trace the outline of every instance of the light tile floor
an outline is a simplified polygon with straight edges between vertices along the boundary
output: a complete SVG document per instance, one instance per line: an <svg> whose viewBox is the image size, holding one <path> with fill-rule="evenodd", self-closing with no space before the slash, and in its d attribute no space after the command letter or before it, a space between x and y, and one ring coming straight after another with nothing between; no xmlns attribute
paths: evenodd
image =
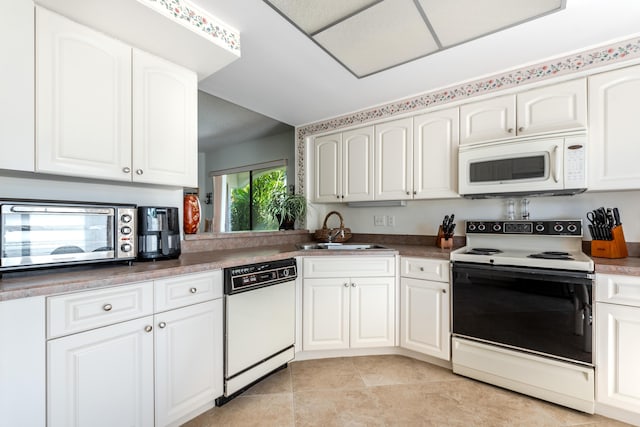
<svg viewBox="0 0 640 427"><path fill-rule="evenodd" d="M446 369L406 357L390 355L311 360L291 363L288 368L272 375L222 407L213 409L186 423L186 427L240 426L552 426L619 427L628 425L597 415L589 415L459 376Z"/></svg>

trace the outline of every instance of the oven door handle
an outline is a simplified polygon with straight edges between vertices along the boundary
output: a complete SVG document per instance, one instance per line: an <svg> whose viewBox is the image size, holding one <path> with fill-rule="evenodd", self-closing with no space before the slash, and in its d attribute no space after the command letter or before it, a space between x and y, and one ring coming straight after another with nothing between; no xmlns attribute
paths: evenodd
<svg viewBox="0 0 640 427"><path fill-rule="evenodd" d="M110 208L84 208L45 206L28 206L16 205L10 207L10 211L16 213L48 213L71 214L99 214L114 215L114 209Z"/></svg>
<svg viewBox="0 0 640 427"><path fill-rule="evenodd" d="M580 271L525 267L503 266L499 266L488 264L483 264L459 262L453 262L453 268L454 278L456 273L468 273L488 277L498 274L502 277L519 278L526 277L538 280L555 280L563 283L582 284L592 284L594 277L592 273Z"/></svg>

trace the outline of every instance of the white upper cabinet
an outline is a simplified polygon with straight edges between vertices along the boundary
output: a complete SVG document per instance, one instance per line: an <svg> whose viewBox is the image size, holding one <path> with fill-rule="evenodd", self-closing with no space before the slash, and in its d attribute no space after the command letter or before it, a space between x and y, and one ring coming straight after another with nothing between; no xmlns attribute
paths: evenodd
<svg viewBox="0 0 640 427"><path fill-rule="evenodd" d="M483 101L466 104L460 107L460 121L461 131L460 144L508 138L515 136L515 95L508 95L489 99L485 101Z"/></svg>
<svg viewBox="0 0 640 427"><path fill-rule="evenodd" d="M413 199L448 198L459 197L457 180L459 136L459 108L450 108L413 117Z"/></svg>
<svg viewBox="0 0 640 427"><path fill-rule="evenodd" d="M197 77L195 73L147 53L133 49L133 181L140 182L190 187L197 187Z"/></svg>
<svg viewBox="0 0 640 427"><path fill-rule="evenodd" d="M530 90L511 95L506 95L464 105L460 107L460 124L461 130L460 143L464 144L505 139L517 136L527 136L564 131L583 130L587 128L587 102L586 79L584 78Z"/></svg>
<svg viewBox="0 0 640 427"><path fill-rule="evenodd" d="M589 162L588 166L589 176L588 184L589 190L619 190L640 188L640 169L637 164L640 157L640 130L636 122L640 116L640 65L594 75L589 77L589 119L590 123L588 155Z"/></svg>
<svg viewBox="0 0 640 427"><path fill-rule="evenodd" d="M394 200L411 199L413 194L413 173L412 169L413 133L412 117L379 124L375 126L375 200Z"/></svg>
<svg viewBox="0 0 640 427"><path fill-rule="evenodd" d="M41 172L82 177L189 187L197 186L197 78L195 73L144 52L136 50L101 33L42 8L36 8L36 88L36 171Z"/></svg>
<svg viewBox="0 0 640 427"><path fill-rule="evenodd" d="M36 8L37 33L36 52L37 56L36 171L41 172L87 177L131 181L131 174L122 170L131 166L131 51L130 47L100 33L44 9Z"/></svg>
<svg viewBox="0 0 640 427"><path fill-rule="evenodd" d="M342 185L341 181L342 175L341 165L342 161L342 133L326 135L315 138L313 147L314 149L314 200L317 202L335 202L340 201L342 189Z"/></svg>
<svg viewBox="0 0 640 427"><path fill-rule="evenodd" d="M342 201L364 201L373 199L373 127L367 127L344 132L342 136L342 185L343 191L341 197Z"/></svg>
<svg viewBox="0 0 640 427"><path fill-rule="evenodd" d="M315 138L313 143L314 151L314 202L321 202L364 201L373 199L373 127L369 126L341 133L326 135Z"/></svg>
<svg viewBox="0 0 640 427"><path fill-rule="evenodd" d="M517 135L521 136L555 132L587 129L587 84L586 79L583 78L527 91L517 94Z"/></svg>
<svg viewBox="0 0 640 427"><path fill-rule="evenodd" d="M2 59L2 79L0 79L0 97L2 101L0 105L0 152L12 154L0 156L0 169L20 170L34 172L34 56L33 52L34 40L34 7L31 1L0 0L2 11L0 15L0 55Z"/></svg>

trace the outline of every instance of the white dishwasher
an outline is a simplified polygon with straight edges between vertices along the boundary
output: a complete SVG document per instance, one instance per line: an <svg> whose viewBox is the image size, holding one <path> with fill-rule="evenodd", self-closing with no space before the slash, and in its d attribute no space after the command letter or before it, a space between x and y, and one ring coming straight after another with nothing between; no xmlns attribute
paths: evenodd
<svg viewBox="0 0 640 427"><path fill-rule="evenodd" d="M232 267L224 270L225 280L225 326L224 395L216 400L216 405L221 406L266 376L286 366L294 358L295 326L295 280L297 276L296 260L291 258L276 261Z"/></svg>

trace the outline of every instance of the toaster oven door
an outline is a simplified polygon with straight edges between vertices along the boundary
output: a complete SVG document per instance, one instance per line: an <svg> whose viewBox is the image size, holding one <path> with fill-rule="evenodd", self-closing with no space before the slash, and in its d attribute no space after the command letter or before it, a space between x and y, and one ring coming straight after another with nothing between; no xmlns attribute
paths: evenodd
<svg viewBox="0 0 640 427"><path fill-rule="evenodd" d="M46 265L55 265L87 261L108 260L114 258L114 208L47 205L7 204L1 206L0 239L0 265L1 269Z"/></svg>

